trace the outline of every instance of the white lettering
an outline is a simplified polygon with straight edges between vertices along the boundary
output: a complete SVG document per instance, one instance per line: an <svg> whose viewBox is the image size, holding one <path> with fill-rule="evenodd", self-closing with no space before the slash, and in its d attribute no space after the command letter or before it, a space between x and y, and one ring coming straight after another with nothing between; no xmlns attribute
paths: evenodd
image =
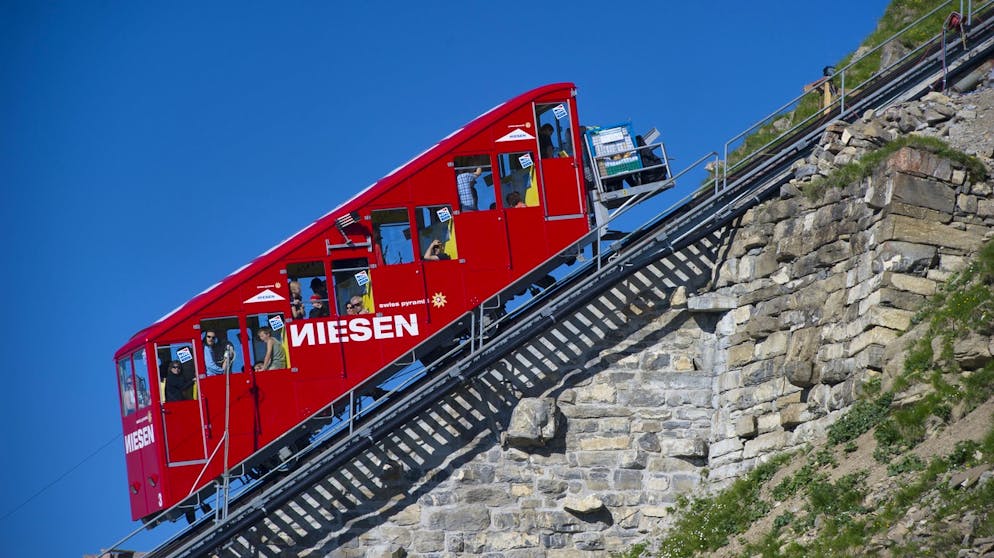
<svg viewBox="0 0 994 558"><path fill-rule="evenodd" d="M291 345L295 347L303 344L310 345L314 344L314 331L313 323L308 323L301 325L296 323L290 324L291 341Z"/></svg>
<svg viewBox="0 0 994 558"><path fill-rule="evenodd" d="M367 317L319 322L312 322L303 324L293 323L289 324L291 347L346 343L350 341L362 342L374 339L389 339L410 336L420 336L419 326L416 313L407 315L379 316L371 319Z"/></svg>
<svg viewBox="0 0 994 558"><path fill-rule="evenodd" d="M372 336L369 320L365 318L358 318L349 322L349 329L352 333L350 336L353 341L368 341Z"/></svg>
<svg viewBox="0 0 994 558"><path fill-rule="evenodd" d="M148 446L155 442L154 431L151 425L146 425L133 432L129 433L125 437L126 453L131 453Z"/></svg>
<svg viewBox="0 0 994 558"><path fill-rule="evenodd" d="M395 327L398 337L403 337L406 331L407 335L418 336L418 328L415 314L411 314L408 321L402 316L399 315L395 316Z"/></svg>
<svg viewBox="0 0 994 558"><path fill-rule="evenodd" d="M374 337L377 339L387 339L395 337L392 330L392 321L390 316L380 316L373 319L373 327Z"/></svg>

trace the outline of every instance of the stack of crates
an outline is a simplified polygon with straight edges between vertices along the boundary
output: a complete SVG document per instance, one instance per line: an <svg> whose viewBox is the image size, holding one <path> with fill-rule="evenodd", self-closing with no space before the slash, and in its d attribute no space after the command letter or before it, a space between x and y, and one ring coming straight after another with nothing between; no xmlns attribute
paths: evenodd
<svg viewBox="0 0 994 558"><path fill-rule="evenodd" d="M599 128L589 128L586 133L588 144L593 152L592 154L596 162L600 176L605 177L641 169L642 165L640 156L637 149L634 135L630 124L620 124L615 126Z"/></svg>

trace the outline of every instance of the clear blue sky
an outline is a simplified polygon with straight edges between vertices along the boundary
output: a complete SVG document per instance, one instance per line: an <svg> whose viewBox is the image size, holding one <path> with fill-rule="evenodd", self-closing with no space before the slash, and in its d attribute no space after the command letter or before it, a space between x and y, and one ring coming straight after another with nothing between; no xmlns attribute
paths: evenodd
<svg viewBox="0 0 994 558"><path fill-rule="evenodd" d="M129 515L113 352L134 333L285 238L495 104L541 84L568 80L578 84L580 121L588 125L632 120L637 130L658 127L677 168L706 153L800 92L872 31L887 0L706 2L357 2L45 2L0 0L0 225L5 243L0 281L8 296L5 316L12 327L4 353L13 356L0 391L0 556L78 557L110 545L136 527ZM143 533L125 546L146 551L165 538L174 526Z"/></svg>

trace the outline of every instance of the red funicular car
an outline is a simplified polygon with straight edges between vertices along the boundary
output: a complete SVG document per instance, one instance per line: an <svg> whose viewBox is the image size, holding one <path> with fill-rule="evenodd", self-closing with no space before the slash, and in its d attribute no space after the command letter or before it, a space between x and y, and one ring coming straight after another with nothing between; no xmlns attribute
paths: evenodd
<svg viewBox="0 0 994 558"><path fill-rule="evenodd" d="M282 447L304 421L324 413L362 382L373 382L384 369L450 343L470 311L541 271L555 255L590 230L574 84L558 83L535 89L495 107L280 244L133 336L115 355L122 412L129 489L133 518L147 519L178 504L196 504L225 471L241 471Z"/></svg>

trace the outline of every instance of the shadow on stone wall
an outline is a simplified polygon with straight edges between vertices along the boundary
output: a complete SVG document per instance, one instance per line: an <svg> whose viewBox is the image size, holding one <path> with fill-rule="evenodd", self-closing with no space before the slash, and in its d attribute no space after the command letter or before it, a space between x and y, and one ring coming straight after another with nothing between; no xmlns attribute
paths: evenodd
<svg viewBox="0 0 994 558"><path fill-rule="evenodd" d="M362 536L373 527L385 530L375 538L408 548L415 525L444 530L488 529L490 520L463 509L447 514L442 506L458 503L451 491L439 490L440 484L456 476L464 484L477 485L479 501L509 501L509 494L494 494L487 487L493 481L494 467L476 458L499 449L500 432L506 427L512 410L522 397L559 396L569 387L585 381L627 357L639 353L669 334L688 318L687 311L617 351L609 351L649 324L668 306L668 296L676 286L695 288L710 280L714 262L713 245L728 245L717 232L632 274L569 317L495 364L492 368L444 396L435 405L349 461L347 465L297 497L292 503L270 512L266 520L227 544L222 556L295 556L307 548L316 555L369 555ZM563 434L536 452L549 455L566 451ZM583 520L614 524L610 512L604 509L602 518L591 516ZM434 513L422 518L419 501L438 508Z"/></svg>

